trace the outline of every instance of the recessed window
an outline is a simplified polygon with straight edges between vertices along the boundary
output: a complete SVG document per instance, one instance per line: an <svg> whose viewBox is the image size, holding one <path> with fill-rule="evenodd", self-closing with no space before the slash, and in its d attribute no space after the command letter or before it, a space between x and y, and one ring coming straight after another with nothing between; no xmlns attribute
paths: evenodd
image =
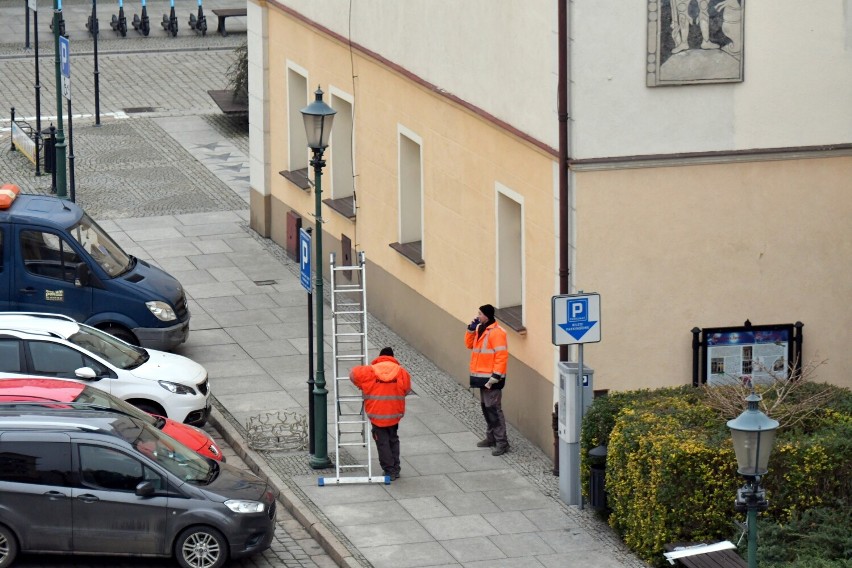
<svg viewBox="0 0 852 568"><path fill-rule="evenodd" d="M390 244L393 248L420 266L424 265L422 208L423 196L422 171L422 143L420 138L412 132L401 129L399 135L399 242Z"/></svg>
<svg viewBox="0 0 852 568"><path fill-rule="evenodd" d="M331 198L323 201L334 211L350 219L355 219L355 195L354 142L353 107L351 102L339 94L333 92L331 98L330 105L337 111L334 120L330 143L331 154Z"/></svg>
<svg viewBox="0 0 852 568"><path fill-rule="evenodd" d="M307 139L301 110L308 105L308 87L306 75L291 67L287 68L287 83L286 87L288 106L289 146L288 169L281 172L282 175L302 189L309 189L308 174L309 151L307 147Z"/></svg>
<svg viewBox="0 0 852 568"><path fill-rule="evenodd" d="M498 307L496 315L499 319L517 331L525 331L523 315L524 281L523 200L521 196L507 188L498 185L496 198L497 262L497 297Z"/></svg>

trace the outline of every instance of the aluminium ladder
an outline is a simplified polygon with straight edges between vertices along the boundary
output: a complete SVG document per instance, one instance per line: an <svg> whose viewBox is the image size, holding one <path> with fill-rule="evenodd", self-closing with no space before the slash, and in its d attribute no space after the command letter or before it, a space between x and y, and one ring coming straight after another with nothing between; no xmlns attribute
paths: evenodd
<svg viewBox="0 0 852 568"><path fill-rule="evenodd" d="M357 266L336 266L334 252L330 256L332 332L332 348L334 401L335 477L319 477L318 486L340 484L369 483L390 483L390 477L384 475L374 476L372 470L372 439L369 420L365 411L362 393L350 381L349 372L353 366L369 364L368 357L365 254L359 251ZM341 448L360 447L367 449L363 458L366 463L341 465ZM341 470L365 470L366 476L341 476ZM357 449L352 455L361 454Z"/></svg>

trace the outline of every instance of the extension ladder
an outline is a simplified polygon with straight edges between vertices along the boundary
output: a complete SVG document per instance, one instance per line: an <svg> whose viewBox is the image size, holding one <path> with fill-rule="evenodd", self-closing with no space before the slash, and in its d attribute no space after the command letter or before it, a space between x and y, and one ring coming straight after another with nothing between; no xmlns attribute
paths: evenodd
<svg viewBox="0 0 852 568"><path fill-rule="evenodd" d="M319 485L366 483L390 483L390 477L384 475L374 476L372 470L372 439L369 420L366 415L361 392L349 380L349 371L355 366L369 364L368 357L366 285L365 257L364 252L359 252L357 266L336 266L334 252L330 256L332 331L332 344L334 407L335 477L319 477ZM362 447L366 449L365 463L341 465L340 450L346 447ZM365 470L365 476L341 476L341 470Z"/></svg>

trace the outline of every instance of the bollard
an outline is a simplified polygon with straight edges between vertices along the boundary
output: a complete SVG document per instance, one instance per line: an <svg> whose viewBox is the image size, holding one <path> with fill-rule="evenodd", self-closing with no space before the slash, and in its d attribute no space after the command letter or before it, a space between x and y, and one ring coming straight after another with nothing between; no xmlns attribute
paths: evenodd
<svg viewBox="0 0 852 568"><path fill-rule="evenodd" d="M55 194L57 190L56 161L56 151L55 147L56 143L56 127L51 123L49 130L50 135L45 144L45 171L51 171L51 193Z"/></svg>
<svg viewBox="0 0 852 568"><path fill-rule="evenodd" d="M10 125L13 129L14 126L15 120L15 107L11 107L11 121ZM11 144L10 151L14 151L15 149L14 140L14 136L10 136L10 142Z"/></svg>
<svg viewBox="0 0 852 568"><path fill-rule="evenodd" d="M552 472L554 476L559 476L559 449L558 426L558 402L554 404L554 411L552 414L552 426L554 437L554 459Z"/></svg>

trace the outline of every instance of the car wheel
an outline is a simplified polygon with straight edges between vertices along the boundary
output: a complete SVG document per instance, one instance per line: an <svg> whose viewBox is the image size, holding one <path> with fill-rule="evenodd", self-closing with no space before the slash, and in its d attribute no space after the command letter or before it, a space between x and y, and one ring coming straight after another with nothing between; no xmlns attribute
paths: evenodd
<svg viewBox="0 0 852 568"><path fill-rule="evenodd" d="M5 568L11 565L17 556L18 548L16 539L14 535L7 527L0 525L0 568Z"/></svg>
<svg viewBox="0 0 852 568"><path fill-rule="evenodd" d="M112 324L108 324L100 328L102 330L125 342L138 346L139 342L133 333L127 329L121 326Z"/></svg>
<svg viewBox="0 0 852 568"><path fill-rule="evenodd" d="M161 416L167 417L167 414L163 408L156 403L144 400L133 400L127 400L127 402L146 413Z"/></svg>
<svg viewBox="0 0 852 568"><path fill-rule="evenodd" d="M228 545L222 533L212 527L196 526L187 529L179 535L175 545L175 555L178 562L183 568L219 568L224 565L228 557Z"/></svg>

